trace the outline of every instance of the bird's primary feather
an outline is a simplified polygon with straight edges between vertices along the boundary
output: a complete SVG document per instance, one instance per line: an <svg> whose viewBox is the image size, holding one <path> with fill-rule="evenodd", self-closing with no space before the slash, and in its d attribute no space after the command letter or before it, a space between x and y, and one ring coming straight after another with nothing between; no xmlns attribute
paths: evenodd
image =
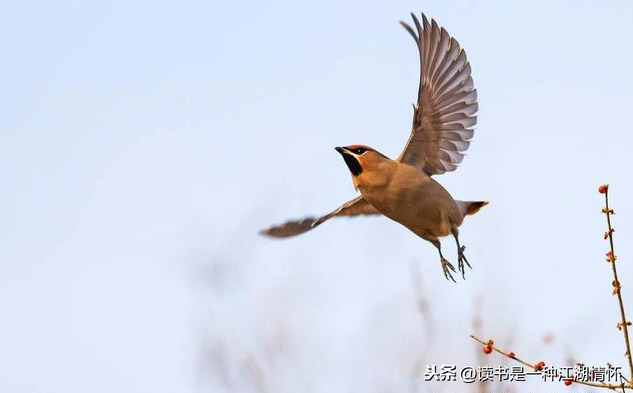
<svg viewBox="0 0 633 393"><path fill-rule="evenodd" d="M376 215L381 214L361 196L359 196L345 203L335 210L327 214L320 217L308 217L296 220L291 220L279 225L273 226L259 232L262 234L273 237L282 238L294 236L301 234L310 230L333 217L341 216Z"/></svg>
<svg viewBox="0 0 633 393"><path fill-rule="evenodd" d="M432 19L430 23L422 13L422 24L415 15L411 13L415 26L415 30L405 22L400 22L414 39L418 48L420 63L420 77L417 102L414 106L414 114L411 135L398 160L419 168L429 175L441 174L455 169L462 160L471 140L474 135L473 127L477 119L475 115L478 109L477 94L471 75L471 68L465 53L460 47L459 43Z"/></svg>

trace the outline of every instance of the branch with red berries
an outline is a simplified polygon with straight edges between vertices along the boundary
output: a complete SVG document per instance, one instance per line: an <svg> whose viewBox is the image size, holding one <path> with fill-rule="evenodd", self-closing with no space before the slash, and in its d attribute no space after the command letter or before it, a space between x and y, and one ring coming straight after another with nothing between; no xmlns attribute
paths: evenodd
<svg viewBox="0 0 633 393"><path fill-rule="evenodd" d="M626 319L624 305L621 293L621 284L618 278L616 263L617 258L615 253L613 237L614 229L611 223L611 216L616 213L609 206L608 194L609 190L608 184L604 184L598 188L599 193L604 195L605 201L605 206L601 211L606 215L607 221L607 230L604 234L604 239L609 241L609 250L606 254L607 262L611 264L614 279L612 285L613 287L612 294L617 296L621 318L621 321L616 324L617 329L623 332L625 344L625 357L627 358L630 374L628 379L620 374L622 383L618 385L608 383L579 380L573 377L564 378L564 384L568 386L575 382L583 385L614 390L619 389L624 392L626 388L633 389L633 362L631 356L630 341L628 329L632 323ZM514 352L507 352L495 346L492 340L485 341L473 335L469 336L476 341L484 345L483 350L484 354L490 354L494 351L499 353L524 365L537 371L541 371L546 364L542 361L535 363L531 363L516 356Z"/></svg>
<svg viewBox="0 0 633 393"><path fill-rule="evenodd" d="M543 370L546 365L544 361L540 361L536 363L532 363L519 357L513 352L507 352L500 348L495 346L493 340L485 341L473 335L470 335L471 338L479 343L483 344L483 352L488 355L492 353L493 351L501 354L538 372ZM630 386L623 384L618 385L601 382L602 383L587 381L577 380L573 377L565 377L555 372L552 377L560 377L565 385L569 386L575 383L593 387L606 388L613 390L619 389L623 389Z"/></svg>

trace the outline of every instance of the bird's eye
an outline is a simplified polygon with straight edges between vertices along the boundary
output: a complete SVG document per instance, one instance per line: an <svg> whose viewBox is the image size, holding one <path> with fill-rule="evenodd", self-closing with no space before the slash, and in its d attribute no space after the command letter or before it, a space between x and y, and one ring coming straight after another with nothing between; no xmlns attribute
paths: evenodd
<svg viewBox="0 0 633 393"><path fill-rule="evenodd" d="M355 153L360 155L367 151L367 149L365 148L357 148L353 150L354 152Z"/></svg>

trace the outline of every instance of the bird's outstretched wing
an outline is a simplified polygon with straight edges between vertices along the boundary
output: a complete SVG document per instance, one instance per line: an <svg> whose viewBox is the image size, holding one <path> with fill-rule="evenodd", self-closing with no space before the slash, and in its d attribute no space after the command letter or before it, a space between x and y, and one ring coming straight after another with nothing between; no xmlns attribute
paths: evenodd
<svg viewBox="0 0 633 393"><path fill-rule="evenodd" d="M376 209L360 196L345 203L335 210L328 214L318 217L308 217L301 219L288 221L282 224L270 227L259 232L262 234L273 237L282 238L294 236L301 234L310 230L333 217L342 216L375 215L380 214Z"/></svg>
<svg viewBox="0 0 633 393"><path fill-rule="evenodd" d="M477 119L475 115L478 109L477 94L471 75L471 68L464 51L460 48L459 43L433 20L429 23L426 17L422 13L422 25L415 15L411 13L415 26L415 30L405 22L399 22L413 37L419 50L420 66L420 79L417 103L414 107L412 131L404 150L399 157L400 161L418 167L429 175L440 174L455 170L462 160L474 133L473 128Z"/></svg>

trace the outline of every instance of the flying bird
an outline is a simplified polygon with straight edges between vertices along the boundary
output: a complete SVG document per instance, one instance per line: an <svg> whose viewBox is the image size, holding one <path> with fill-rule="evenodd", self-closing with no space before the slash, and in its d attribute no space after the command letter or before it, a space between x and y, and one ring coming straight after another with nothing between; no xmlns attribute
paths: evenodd
<svg viewBox="0 0 633 393"><path fill-rule="evenodd" d="M460 244L458 229L466 216L474 214L489 202L456 200L432 176L455 170L461 162L474 135L473 127L476 123L478 110L477 95L466 54L460 47L459 43L433 20L429 22L423 13L421 23L415 14L411 14L415 29L405 22L400 22L414 39L418 49L420 65L420 77L417 101L413 106L412 130L406 146L398 158L393 160L365 144L334 148L343 158L351 174L354 187L361 195L345 203L335 210L320 217L308 217L298 220L294 220L260 231L265 235L281 238L294 236L308 231L334 217L368 215L383 215L403 225L418 236L434 245L439 252L441 267L446 278L455 281L451 272L456 272L454 266L443 256L440 238L450 235L454 237L457 247L458 268L465 279L465 265L471 267L464 253L465 247Z"/></svg>

